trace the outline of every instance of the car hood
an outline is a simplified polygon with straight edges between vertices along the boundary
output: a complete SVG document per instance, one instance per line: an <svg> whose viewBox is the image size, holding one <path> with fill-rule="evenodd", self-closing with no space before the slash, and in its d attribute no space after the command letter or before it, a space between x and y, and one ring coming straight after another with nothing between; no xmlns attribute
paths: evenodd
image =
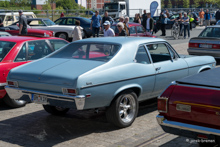
<svg viewBox="0 0 220 147"><path fill-rule="evenodd" d="M74 59L70 59L50 58L45 58L40 60L29 63L19 67L12 70L11 71L8 77L8 80L17 80L30 81L44 83L52 84L65 85L71 85L75 84L77 80L80 75L97 67L103 64L104 64L104 62L96 61L84 60Z"/></svg>

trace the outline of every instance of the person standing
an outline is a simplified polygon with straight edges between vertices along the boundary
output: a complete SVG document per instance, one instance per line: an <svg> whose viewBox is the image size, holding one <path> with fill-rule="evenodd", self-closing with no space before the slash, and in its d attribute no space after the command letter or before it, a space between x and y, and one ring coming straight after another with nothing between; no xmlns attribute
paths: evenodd
<svg viewBox="0 0 220 147"><path fill-rule="evenodd" d="M133 22L136 23L137 23L141 24L141 20L138 14L135 14L135 17Z"/></svg>
<svg viewBox="0 0 220 147"><path fill-rule="evenodd" d="M212 16L211 15L209 12L209 10L207 9L204 15L205 23L206 28L208 26L210 26L210 20Z"/></svg>
<svg viewBox="0 0 220 147"><path fill-rule="evenodd" d="M0 18L0 27L3 27L3 21L1 17Z"/></svg>
<svg viewBox="0 0 220 147"><path fill-rule="evenodd" d="M90 29L91 29L93 33L93 36L94 38L96 33L97 37L99 37L99 32L101 28L101 18L102 20L101 16L100 16L98 11L95 11L95 15L93 15L91 20Z"/></svg>
<svg viewBox="0 0 220 147"><path fill-rule="evenodd" d="M147 16L146 10L144 10L144 14L142 16L142 25L145 29L146 31L146 22L148 17Z"/></svg>
<svg viewBox="0 0 220 147"><path fill-rule="evenodd" d="M162 14L161 23L161 27L162 35L160 36L166 36L166 29L167 21L170 19L168 19L166 14Z"/></svg>
<svg viewBox="0 0 220 147"><path fill-rule="evenodd" d="M200 26L203 26L204 17L205 13L202 8L199 13L200 21Z"/></svg>
<svg viewBox="0 0 220 147"><path fill-rule="evenodd" d="M119 20L119 21L123 23L123 27L126 32L127 36L129 34L129 30L126 24L125 25L125 21L124 17L120 17Z"/></svg>
<svg viewBox="0 0 220 147"><path fill-rule="evenodd" d="M108 16L108 11L105 11L105 13L102 19L102 23L101 23L103 27L105 26L103 24L106 22L104 21L109 21L111 25L112 24L113 24L114 21L112 17Z"/></svg>
<svg viewBox="0 0 220 147"><path fill-rule="evenodd" d="M220 19L220 12L219 8L216 12L215 16L216 20L217 23Z"/></svg>
<svg viewBox="0 0 220 147"><path fill-rule="evenodd" d="M64 13L62 11L60 17L60 18L64 17Z"/></svg>
<svg viewBox="0 0 220 147"><path fill-rule="evenodd" d="M119 31L119 36L127 36L127 34L125 30L124 29L124 24L121 22L120 21L117 25L117 27Z"/></svg>
<svg viewBox="0 0 220 147"><path fill-rule="evenodd" d="M114 30L110 28L110 22L108 21L106 21L103 23L104 27L104 32L103 30L104 34L104 37L114 37L115 35Z"/></svg>
<svg viewBox="0 0 220 147"><path fill-rule="evenodd" d="M184 14L184 17L182 18L184 27L184 39L186 39L186 29L188 32L188 38L190 38L190 31L189 18L187 15L186 11Z"/></svg>
<svg viewBox="0 0 220 147"><path fill-rule="evenodd" d="M151 14L149 11L147 14L146 27L146 31L151 33L152 35L153 31L154 25L154 20L151 16Z"/></svg>
<svg viewBox="0 0 220 147"><path fill-rule="evenodd" d="M27 31L28 33L27 28L27 19L25 15L23 15L23 11L21 10L19 10L19 34L23 35L27 35Z"/></svg>
<svg viewBox="0 0 220 147"><path fill-rule="evenodd" d="M73 31L73 37L72 41L82 40L82 33L83 29L84 28L80 27L80 21L78 20L75 21L76 26Z"/></svg>

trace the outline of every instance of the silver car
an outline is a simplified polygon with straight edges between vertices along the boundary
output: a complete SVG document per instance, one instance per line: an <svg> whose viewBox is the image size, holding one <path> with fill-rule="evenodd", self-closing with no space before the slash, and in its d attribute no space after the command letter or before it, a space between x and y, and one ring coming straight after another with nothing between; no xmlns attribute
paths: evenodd
<svg viewBox="0 0 220 147"><path fill-rule="evenodd" d="M198 37L192 38L190 39L189 44L188 53L191 55L210 55L216 58L220 58L220 26L216 25L215 26L211 26L206 28L202 31Z"/></svg>

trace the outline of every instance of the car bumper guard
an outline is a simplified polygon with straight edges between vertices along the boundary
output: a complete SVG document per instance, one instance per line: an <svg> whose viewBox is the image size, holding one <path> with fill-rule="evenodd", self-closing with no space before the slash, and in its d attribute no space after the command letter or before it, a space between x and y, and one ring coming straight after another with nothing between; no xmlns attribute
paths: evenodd
<svg viewBox="0 0 220 147"><path fill-rule="evenodd" d="M33 101L32 98L32 94L34 94L43 95L47 97L47 99L50 99L64 101L73 102L75 101L76 106L77 110L83 110L85 103L85 98L87 98L83 95L78 95L74 96L66 95L55 93L51 93L39 91L32 90L19 88L9 86L5 86L5 88L8 94L11 99L19 99L24 95L28 95L30 100Z"/></svg>

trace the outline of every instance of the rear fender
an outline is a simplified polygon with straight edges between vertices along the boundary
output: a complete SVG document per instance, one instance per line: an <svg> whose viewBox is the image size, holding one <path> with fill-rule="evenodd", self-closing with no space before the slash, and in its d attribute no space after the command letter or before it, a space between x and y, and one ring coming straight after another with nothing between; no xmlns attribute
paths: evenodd
<svg viewBox="0 0 220 147"><path fill-rule="evenodd" d="M114 93L114 97L115 97L120 93L123 91L134 88L138 88L140 91L138 92L140 93L136 95L139 96L142 92L142 87L140 85L136 84L128 84L130 85L126 85L121 87Z"/></svg>

